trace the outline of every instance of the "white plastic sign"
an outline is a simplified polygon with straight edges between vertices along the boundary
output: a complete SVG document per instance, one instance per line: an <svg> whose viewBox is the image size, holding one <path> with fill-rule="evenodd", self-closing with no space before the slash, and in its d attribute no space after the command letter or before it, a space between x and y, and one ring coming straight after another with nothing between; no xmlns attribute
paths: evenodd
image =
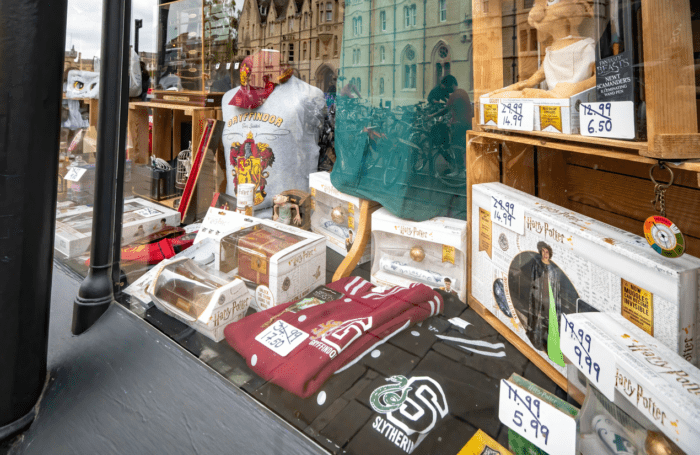
<svg viewBox="0 0 700 455"><path fill-rule="evenodd" d="M73 167L69 168L68 173L65 175L64 180L76 182L78 182L86 172L88 170L85 168L84 168Z"/></svg>
<svg viewBox="0 0 700 455"><path fill-rule="evenodd" d="M502 423L550 455L576 455L576 422L574 418L535 396L524 389L502 378L500 386L499 407L499 418Z"/></svg>
<svg viewBox="0 0 700 455"><path fill-rule="evenodd" d="M279 319L254 338L261 343L274 352L283 357L287 355L309 337L309 334Z"/></svg>
<svg viewBox="0 0 700 455"><path fill-rule="evenodd" d="M525 226L524 219L524 209L519 203L512 201L505 197L499 194L492 195L492 221L508 229L523 235Z"/></svg>
<svg viewBox="0 0 700 455"><path fill-rule="evenodd" d="M580 130L582 135L587 136L608 138L635 139L635 125L634 102L630 101L610 101L604 102L582 103L580 107Z"/></svg>
<svg viewBox="0 0 700 455"><path fill-rule="evenodd" d="M561 350L571 363L579 369L609 400L614 401L614 396L616 368L614 357L607 350L603 341L598 338L599 334L587 329L586 324L579 322L574 314L573 319L562 313L560 333L560 344Z"/></svg>
<svg viewBox="0 0 700 455"><path fill-rule="evenodd" d="M499 104L498 119L498 128L508 130L533 131L534 127L534 106L533 102L513 100L501 100Z"/></svg>

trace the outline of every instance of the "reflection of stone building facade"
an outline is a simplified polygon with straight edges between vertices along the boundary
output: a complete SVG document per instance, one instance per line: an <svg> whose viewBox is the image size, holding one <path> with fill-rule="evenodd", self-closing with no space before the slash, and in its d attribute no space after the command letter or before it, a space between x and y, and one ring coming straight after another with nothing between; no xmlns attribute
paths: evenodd
<svg viewBox="0 0 700 455"><path fill-rule="evenodd" d="M344 11L344 2L336 0L245 0L239 21L238 40L238 57L249 55L261 49L273 49L281 52L282 60L298 70L300 79L327 91L338 71L342 39Z"/></svg>
<svg viewBox="0 0 700 455"><path fill-rule="evenodd" d="M429 93L446 74L453 74L457 79L460 87L472 94L472 58L471 1L455 0L438 0L429 3L416 1L377 0L373 2L358 0L350 0L346 3L345 16L345 30L342 67L339 79L339 87L352 83L358 88L363 98L370 98L373 104L390 101L392 105L413 104L420 100L426 99Z"/></svg>
<svg viewBox="0 0 700 455"><path fill-rule="evenodd" d="M65 51L64 56L64 72L69 69L74 69L84 71L93 71L94 67L94 58L86 59L82 58L82 53L75 50L73 45L70 51Z"/></svg>

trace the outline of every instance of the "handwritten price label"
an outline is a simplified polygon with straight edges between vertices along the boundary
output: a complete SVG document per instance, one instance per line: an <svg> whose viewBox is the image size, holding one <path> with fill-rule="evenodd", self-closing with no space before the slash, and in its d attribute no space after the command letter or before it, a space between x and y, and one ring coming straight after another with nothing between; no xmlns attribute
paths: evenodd
<svg viewBox="0 0 700 455"><path fill-rule="evenodd" d="M522 206L515 202L510 201L502 196L498 195L496 196L492 196L493 207L493 213L492 218L493 222L522 235L524 234L524 212Z"/></svg>
<svg viewBox="0 0 700 455"><path fill-rule="evenodd" d="M582 135L586 136L610 138L635 139L635 123L634 102L630 101L612 101L610 102L582 103L580 109L580 130Z"/></svg>
<svg viewBox="0 0 700 455"><path fill-rule="evenodd" d="M499 103L498 128L510 130L529 131L533 131L534 127L534 106L533 102L514 101L502 101Z"/></svg>
<svg viewBox="0 0 700 455"><path fill-rule="evenodd" d="M254 338L261 343L279 355L283 357L287 355L309 337L309 334L281 320L278 320Z"/></svg>
<svg viewBox="0 0 700 455"><path fill-rule="evenodd" d="M76 182L78 182L87 171L88 170L84 168L73 167L69 168L68 172L64 178L64 180Z"/></svg>
<svg viewBox="0 0 700 455"><path fill-rule="evenodd" d="M559 410L509 381L502 379L500 385L499 408L499 418L501 422L550 455L574 455L576 447L576 423L573 417Z"/></svg>
<svg viewBox="0 0 700 455"><path fill-rule="evenodd" d="M150 217L160 215L162 215L164 212L148 207L144 208L134 212L143 217Z"/></svg>
<svg viewBox="0 0 700 455"><path fill-rule="evenodd" d="M586 328L584 324L578 322L575 315L562 314L560 345L562 353L610 400L614 400L615 376L615 364L612 356L608 354L601 341L596 338L596 334Z"/></svg>

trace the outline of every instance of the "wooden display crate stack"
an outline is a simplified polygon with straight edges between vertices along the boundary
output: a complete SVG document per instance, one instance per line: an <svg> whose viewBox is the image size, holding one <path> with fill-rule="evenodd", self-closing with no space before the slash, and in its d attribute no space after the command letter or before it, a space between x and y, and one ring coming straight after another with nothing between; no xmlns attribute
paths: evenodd
<svg viewBox="0 0 700 455"><path fill-rule="evenodd" d="M666 192L667 213L685 235L688 254L700 257L700 165L686 160L700 160L700 139L696 101L692 35L689 0L642 0L645 91L648 141L637 142L538 132L516 132L478 126L479 113L475 112L474 131L467 132L468 253L471 262L472 208L472 185L487 182L499 182L638 235L643 235L643 221L655 213L650 202L654 199L654 186L649 177L649 169L660 160L669 161L675 175L674 185ZM503 41L502 0L472 0L474 40L474 98L506 85L503 79ZM524 343L471 295L471 266L467 273L469 304L561 387L567 389L567 380L551 367L528 345ZM657 179L665 181L667 174L658 173Z"/></svg>

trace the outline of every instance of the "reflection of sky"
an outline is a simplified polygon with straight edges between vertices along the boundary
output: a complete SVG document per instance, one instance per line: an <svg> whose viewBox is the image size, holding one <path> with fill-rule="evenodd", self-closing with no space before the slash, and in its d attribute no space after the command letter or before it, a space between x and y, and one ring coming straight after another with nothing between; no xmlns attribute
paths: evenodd
<svg viewBox="0 0 700 455"><path fill-rule="evenodd" d="M88 59L94 56L100 56L101 44L102 0L68 0L67 25L65 50L70 50L73 45L77 52L81 52L83 58ZM155 36L154 19L155 9L158 4L158 0L132 0L131 39L132 45L134 38L134 19L143 19L143 26L139 32L139 51L155 52ZM239 0L235 9L240 10L243 4L243 0Z"/></svg>

